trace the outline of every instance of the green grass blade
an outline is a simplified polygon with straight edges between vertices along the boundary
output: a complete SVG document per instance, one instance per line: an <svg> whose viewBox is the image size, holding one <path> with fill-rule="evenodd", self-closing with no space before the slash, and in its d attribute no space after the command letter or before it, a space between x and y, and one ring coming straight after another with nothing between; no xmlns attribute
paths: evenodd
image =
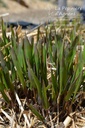
<svg viewBox="0 0 85 128"><path fill-rule="evenodd" d="M30 43L26 37L24 40L24 53L26 61L26 62L29 61L32 67L33 62L33 58L32 54L33 50L33 45L31 44Z"/></svg>
<svg viewBox="0 0 85 128"><path fill-rule="evenodd" d="M42 100L42 89L41 84L33 71L28 61L28 71L32 77L34 81L39 95Z"/></svg>
<svg viewBox="0 0 85 128"><path fill-rule="evenodd" d="M56 99L56 97L58 93L58 88L57 75L56 70L54 74L54 71L51 71L52 84L52 99Z"/></svg>
<svg viewBox="0 0 85 128"><path fill-rule="evenodd" d="M49 105L47 94L47 90L45 86L43 86L42 89L42 95L43 99L42 97L43 100L45 109L48 109Z"/></svg>
<svg viewBox="0 0 85 128"><path fill-rule="evenodd" d="M34 46L34 56L36 67L37 76L39 76L40 63L39 54L36 44Z"/></svg>
<svg viewBox="0 0 85 128"><path fill-rule="evenodd" d="M43 48L43 63L42 61L43 67L43 77L45 85L48 85L47 74L47 63L46 65L47 59L47 52L46 45L44 45Z"/></svg>
<svg viewBox="0 0 85 128"><path fill-rule="evenodd" d="M3 85L0 81L0 91L4 99L8 104L10 101L6 94L4 90L5 90L3 87Z"/></svg>
<svg viewBox="0 0 85 128"><path fill-rule="evenodd" d="M4 59L4 54L3 56L2 52L0 52L0 56L1 66L3 71L2 72L3 76L3 80L5 84L6 88L8 88L12 91L14 91L14 87L10 79L9 72L9 68L8 70L7 64Z"/></svg>
<svg viewBox="0 0 85 128"><path fill-rule="evenodd" d="M36 115L39 120L44 121L44 117L38 112L39 111L35 109L37 108L35 108L31 105L29 105L29 107L34 114Z"/></svg>
<svg viewBox="0 0 85 128"><path fill-rule="evenodd" d="M17 57L19 61L20 66L24 71L25 73L27 68L24 54L23 43L25 42L22 42L18 44L17 51Z"/></svg>
<svg viewBox="0 0 85 128"><path fill-rule="evenodd" d="M19 62L17 58L17 56L13 48L10 50L10 52L11 56L15 67L16 67L17 71L17 73L22 84L22 88L25 89L26 89L26 85L23 74L22 70L19 64Z"/></svg>
<svg viewBox="0 0 85 128"><path fill-rule="evenodd" d="M3 79L2 76L3 78L2 73L2 68L0 66L0 91L4 99L7 103L9 103L9 99L6 94L5 91L6 89L2 79Z"/></svg>

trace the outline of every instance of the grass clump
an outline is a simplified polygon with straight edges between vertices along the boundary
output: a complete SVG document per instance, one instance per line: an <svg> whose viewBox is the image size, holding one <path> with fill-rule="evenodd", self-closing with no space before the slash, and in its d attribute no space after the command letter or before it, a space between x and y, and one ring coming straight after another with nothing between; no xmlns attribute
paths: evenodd
<svg viewBox="0 0 85 128"><path fill-rule="evenodd" d="M39 119L43 125L47 127L56 126L58 126L60 122L63 122L68 115L73 112L80 111L80 106L84 108L83 103L85 100L84 98L85 94L85 86L84 88L85 80L85 68L84 70L85 62L85 36L84 30L85 32L83 25L80 24L75 21L72 23L67 22L63 21L62 24L58 21L57 23L53 23L45 26L43 26L43 30L41 27L38 28L36 37L32 37L31 42L28 37L29 35L24 36L24 38L20 39L17 33L11 28L11 37L7 37L6 34L6 26L5 28L3 21L2 24L2 37L0 43L0 91L6 103L9 103L10 107L12 107L13 111L18 111L16 103L17 99L15 94L17 93L20 99L26 99L25 106L23 111L28 111L28 113L30 109L32 113L37 116L37 128L40 122L39 123ZM31 125L28 126L31 127Z"/></svg>

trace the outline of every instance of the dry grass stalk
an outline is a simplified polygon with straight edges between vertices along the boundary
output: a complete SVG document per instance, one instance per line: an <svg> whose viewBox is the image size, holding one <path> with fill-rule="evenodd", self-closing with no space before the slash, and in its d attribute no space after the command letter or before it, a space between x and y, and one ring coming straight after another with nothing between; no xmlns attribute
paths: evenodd
<svg viewBox="0 0 85 128"><path fill-rule="evenodd" d="M17 93L15 91L15 96L18 103L19 107L23 113L24 109L19 98ZM25 121L26 122L28 127L30 128L30 123L28 119L26 114L23 114Z"/></svg>
<svg viewBox="0 0 85 128"><path fill-rule="evenodd" d="M0 17L4 17L9 15L9 13L3 13L5 14L1 14Z"/></svg>
<svg viewBox="0 0 85 128"><path fill-rule="evenodd" d="M67 128L71 122L72 121L72 117L75 113L76 112L72 113L68 116L66 118L63 123L64 123L65 128Z"/></svg>

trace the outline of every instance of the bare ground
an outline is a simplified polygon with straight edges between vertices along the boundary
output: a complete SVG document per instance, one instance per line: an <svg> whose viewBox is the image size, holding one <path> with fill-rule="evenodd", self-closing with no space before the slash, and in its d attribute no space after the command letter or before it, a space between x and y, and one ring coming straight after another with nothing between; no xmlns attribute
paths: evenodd
<svg viewBox="0 0 85 128"><path fill-rule="evenodd" d="M9 15L3 18L5 22L6 21L20 21L22 20L34 23L40 23L50 20L55 20L56 18L56 10L57 6L56 2L57 4L56 0L48 0L50 1L42 0L24 0L29 7L27 8L26 8L22 6L16 2L11 0L4 0L4 2L7 6L8 7L4 7L0 6L0 15L5 13L9 13ZM68 0L68 4L69 6L80 5L80 6L82 5L82 1L76 0L75 1L74 3L72 0Z"/></svg>

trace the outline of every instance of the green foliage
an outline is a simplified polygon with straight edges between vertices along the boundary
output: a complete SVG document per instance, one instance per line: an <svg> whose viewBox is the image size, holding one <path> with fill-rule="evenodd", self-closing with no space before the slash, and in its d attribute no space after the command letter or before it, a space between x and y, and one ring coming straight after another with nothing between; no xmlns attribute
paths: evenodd
<svg viewBox="0 0 85 128"><path fill-rule="evenodd" d="M24 37L23 41L18 42L18 35L17 38L12 28L11 29L12 34L10 39L6 35L6 29L3 23L2 21L2 31L3 35L2 38L2 42L0 42L0 91L2 94L6 102L9 102L9 99L6 94L4 90L8 90L14 92L19 85L14 85L13 82L17 80L20 84L21 89L23 89L23 93L28 91L29 90L33 92L33 95L37 104L41 104L42 107L47 110L50 107L55 103L57 107L57 99L59 95L59 106L63 106L63 109L65 104L65 103L69 102L73 104L77 95L81 90L81 84L82 86L82 90L85 90L84 87L85 71L83 71L83 67L85 66L85 43L83 39L84 38L83 34L78 35L77 33L82 30L82 29L81 25L76 24L75 26L76 22L70 26L66 23L60 26L59 27L59 31L60 32L56 31L56 27L57 23L56 24L52 24L45 27L45 31L42 38L41 39L40 27L38 30L37 39L37 43L33 42L30 43L27 37ZM30 108L39 119L43 120L43 116L31 105L29 105ZM79 47L83 46L84 50L76 50L79 45ZM78 61L79 62L75 63L76 60L77 54L78 53ZM50 78L48 78L48 75L50 75Z"/></svg>

